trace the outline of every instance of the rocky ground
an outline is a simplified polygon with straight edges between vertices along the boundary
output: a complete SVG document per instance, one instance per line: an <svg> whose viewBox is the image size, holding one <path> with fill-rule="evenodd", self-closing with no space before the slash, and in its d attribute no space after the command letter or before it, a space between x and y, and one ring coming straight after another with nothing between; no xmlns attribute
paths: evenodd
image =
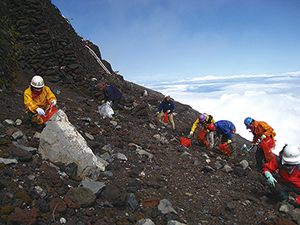
<svg viewBox="0 0 300 225"><path fill-rule="evenodd" d="M186 137L193 122L184 125L179 115L185 110L194 113L188 106L177 103L174 118L178 128L174 131L167 125L159 123L155 120L155 113L159 103L155 100L159 94L148 90L148 96L136 95L133 107L121 110L117 120L118 128L110 123L109 119L102 119L97 111L98 103L91 98L85 98L73 88L65 88L54 83L46 82L56 93L59 108L65 111L70 121L84 137L95 154L109 154L109 164L97 180L105 184L105 188L91 197L81 193L86 201L82 202L69 196L72 189L82 186L82 179L76 176L70 167L41 158L37 150L25 150L13 144L14 140L27 147L38 148L39 140L36 136L41 131L31 126L25 115L22 94L26 87L25 81L13 88L1 92L0 158L17 160L12 162L2 161L0 165L1 180L0 184L1 192L1 222L11 224L59 224L64 222L63 217L70 224L135 224L141 219L149 219L155 224L166 224L170 220L188 224L292 224L292 208L284 212L279 210L283 203L277 202L269 193L265 179L255 168L253 151L247 154L240 149L244 143L250 144L238 135L238 156L233 159L223 154L217 148L210 150L202 147L193 139L191 147L187 148L180 145L180 137ZM163 200L170 204L167 211L162 210L158 205ZM136 86L126 93L142 93L144 88ZM151 154L141 155L136 153L137 146ZM249 164L241 164L241 160L246 160ZM20 130L22 135L17 135ZM18 123L19 118L22 122Z"/></svg>

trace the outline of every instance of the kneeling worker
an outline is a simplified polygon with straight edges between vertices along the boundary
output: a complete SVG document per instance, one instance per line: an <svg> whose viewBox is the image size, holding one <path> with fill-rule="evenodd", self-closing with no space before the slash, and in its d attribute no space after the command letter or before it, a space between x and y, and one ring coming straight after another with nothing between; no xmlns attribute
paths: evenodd
<svg viewBox="0 0 300 225"><path fill-rule="evenodd" d="M42 125L44 121L43 120L41 116L45 116L45 110L51 103L54 107L56 104L57 100L54 94L50 89L49 87L44 85L44 81L42 77L40 76L34 76L31 81L30 86L25 90L24 95L24 101L26 112L25 112L32 123L36 125Z"/></svg>

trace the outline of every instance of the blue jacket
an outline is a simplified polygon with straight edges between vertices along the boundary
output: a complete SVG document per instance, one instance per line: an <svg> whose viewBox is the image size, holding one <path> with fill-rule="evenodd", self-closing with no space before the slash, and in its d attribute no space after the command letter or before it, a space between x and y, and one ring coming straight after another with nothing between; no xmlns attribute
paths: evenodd
<svg viewBox="0 0 300 225"><path fill-rule="evenodd" d="M221 134L226 134L230 140L231 138L232 140L232 131L236 129L233 123L229 121L225 120L221 120L214 123L218 137Z"/></svg>
<svg viewBox="0 0 300 225"><path fill-rule="evenodd" d="M122 94L119 90L119 89L112 85L107 85L104 89L104 93L105 99L106 101L110 100L114 101L113 100L119 99L122 95Z"/></svg>
<svg viewBox="0 0 300 225"><path fill-rule="evenodd" d="M166 99L166 97L160 104L158 110L158 112L161 112L163 109L164 114L167 110L170 110L170 113L169 114L173 113L174 108L174 104L173 101L169 100L168 102Z"/></svg>

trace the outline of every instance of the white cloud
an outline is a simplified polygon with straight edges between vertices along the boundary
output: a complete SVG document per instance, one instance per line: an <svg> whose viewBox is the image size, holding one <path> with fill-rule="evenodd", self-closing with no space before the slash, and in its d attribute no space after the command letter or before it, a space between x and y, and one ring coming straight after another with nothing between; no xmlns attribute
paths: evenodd
<svg viewBox="0 0 300 225"><path fill-rule="evenodd" d="M209 113L217 120L231 120L235 125L239 134L248 140L252 140L253 136L245 127L243 122L245 118L249 116L258 121L265 121L275 129L277 143L275 152L280 151L286 142L288 144L293 144L300 147L300 139L299 137L300 131L300 72L290 73L272 75L235 76L219 78L211 76L203 78L196 78L183 80L176 82L161 84L153 84L146 86L161 92L170 94L175 100L185 104L188 104L200 112L205 112Z"/></svg>

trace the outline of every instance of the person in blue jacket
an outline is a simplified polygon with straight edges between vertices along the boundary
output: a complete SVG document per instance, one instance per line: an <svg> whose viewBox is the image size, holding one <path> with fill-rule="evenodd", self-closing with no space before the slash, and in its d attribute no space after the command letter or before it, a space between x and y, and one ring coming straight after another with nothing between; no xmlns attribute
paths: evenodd
<svg viewBox="0 0 300 225"><path fill-rule="evenodd" d="M175 124L173 119L173 115L174 105L173 101L171 100L169 95L166 95L162 102L160 103L157 114L157 120L160 122L162 122L162 120L166 112L168 115L168 122L174 130L175 128Z"/></svg>
<svg viewBox="0 0 300 225"><path fill-rule="evenodd" d="M103 91L104 96L104 100L102 100L102 103L106 102L111 103L111 106L114 111L118 111L119 110L118 105L120 102L122 95L122 94L119 90L119 89L112 85L104 84L106 83L102 82L98 84L97 83L97 88L101 91Z"/></svg>
<svg viewBox="0 0 300 225"><path fill-rule="evenodd" d="M219 139L221 143L227 142L229 145L230 143L233 150L233 157L236 156L236 142L235 138L236 128L234 124L230 121L226 120L221 120L219 121L218 121L209 125L208 128L211 131L215 131L216 133L216 138L218 141Z"/></svg>

